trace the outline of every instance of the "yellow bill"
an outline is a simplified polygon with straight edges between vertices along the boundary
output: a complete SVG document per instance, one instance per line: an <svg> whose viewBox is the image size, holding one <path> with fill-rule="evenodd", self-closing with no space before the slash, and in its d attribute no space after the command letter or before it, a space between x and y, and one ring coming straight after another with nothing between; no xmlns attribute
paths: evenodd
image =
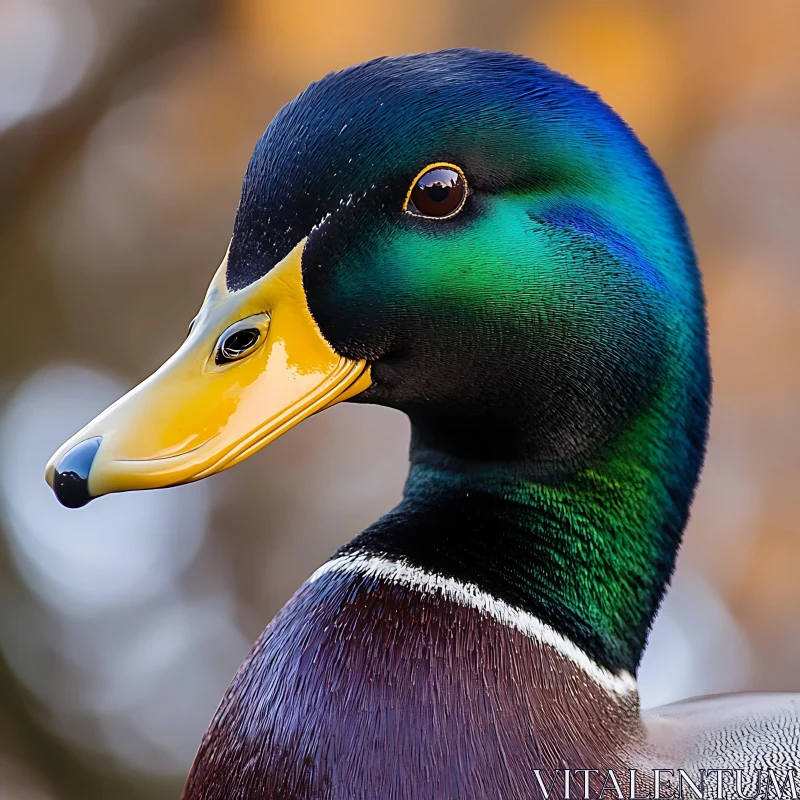
<svg viewBox="0 0 800 800"><path fill-rule="evenodd" d="M364 361L353 361L337 354L323 337L308 308L302 282L303 240L269 273L243 289L231 293L226 286L227 258L221 265L210 286L201 309L184 344L158 371L106 410L63 445L47 463L46 479L62 503L74 508L107 493L169 486L197 480L235 465L315 412L360 393L370 385L369 365Z"/></svg>

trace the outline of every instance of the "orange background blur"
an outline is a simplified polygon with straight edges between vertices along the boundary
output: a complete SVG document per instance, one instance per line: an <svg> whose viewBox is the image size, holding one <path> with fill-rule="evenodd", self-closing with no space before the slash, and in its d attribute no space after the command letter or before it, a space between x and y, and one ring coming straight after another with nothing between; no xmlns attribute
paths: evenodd
<svg viewBox="0 0 800 800"><path fill-rule="evenodd" d="M526 53L597 89L631 124L662 165L690 221L708 290L715 397L709 458L673 588L656 626L641 674L642 702L652 705L696 694L752 688L800 691L800 313L800 4L794 0L586 2L307 0L0 0L0 645L0 798L176 798L200 737L237 665L270 617L322 559L397 501L404 476L408 429L403 417L383 409L342 406L310 420L241 466L200 484L162 492L109 497L77 513L60 508L41 479L44 462L62 440L154 368L180 343L229 240L242 176L253 145L278 108L323 73L375 56L467 45Z"/></svg>

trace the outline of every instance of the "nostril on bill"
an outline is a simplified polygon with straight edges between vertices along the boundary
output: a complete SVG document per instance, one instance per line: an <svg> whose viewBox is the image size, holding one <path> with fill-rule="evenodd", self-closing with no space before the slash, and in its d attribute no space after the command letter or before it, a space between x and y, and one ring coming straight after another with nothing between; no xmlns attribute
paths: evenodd
<svg viewBox="0 0 800 800"><path fill-rule="evenodd" d="M102 441L102 437L95 437L79 443L66 453L56 466L52 486L58 500L65 506L71 508L78 508L87 504L92 498L88 488L88 480L92 464Z"/></svg>

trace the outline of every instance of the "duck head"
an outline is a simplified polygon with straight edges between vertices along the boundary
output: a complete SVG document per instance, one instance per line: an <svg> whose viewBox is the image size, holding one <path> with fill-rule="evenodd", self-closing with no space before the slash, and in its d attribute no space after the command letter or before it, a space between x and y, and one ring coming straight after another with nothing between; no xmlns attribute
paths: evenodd
<svg viewBox="0 0 800 800"><path fill-rule="evenodd" d="M77 506L108 492L168 486L201 478L236 464L311 414L342 400L379 403L403 410L412 420L412 471L406 493L435 490L439 476L489 475L496 484L539 487L571 496L566 487L588 481L620 517L632 513L675 550L701 464L706 434L709 385L702 289L682 216L658 168L625 123L592 92L538 63L503 53L457 50L372 61L322 78L281 110L260 139L248 167L230 246L184 344L162 368L80 431L52 457L46 478L63 504ZM571 515L592 516L582 504Z"/></svg>

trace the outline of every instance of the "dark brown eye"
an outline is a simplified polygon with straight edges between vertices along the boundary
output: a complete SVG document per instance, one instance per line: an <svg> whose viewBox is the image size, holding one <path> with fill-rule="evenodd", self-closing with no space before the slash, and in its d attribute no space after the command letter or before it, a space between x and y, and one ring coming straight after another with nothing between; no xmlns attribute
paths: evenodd
<svg viewBox="0 0 800 800"><path fill-rule="evenodd" d="M469 193L464 174L458 169L449 165L432 165L416 179L407 198L405 211L418 216L441 219L453 216L461 210Z"/></svg>

